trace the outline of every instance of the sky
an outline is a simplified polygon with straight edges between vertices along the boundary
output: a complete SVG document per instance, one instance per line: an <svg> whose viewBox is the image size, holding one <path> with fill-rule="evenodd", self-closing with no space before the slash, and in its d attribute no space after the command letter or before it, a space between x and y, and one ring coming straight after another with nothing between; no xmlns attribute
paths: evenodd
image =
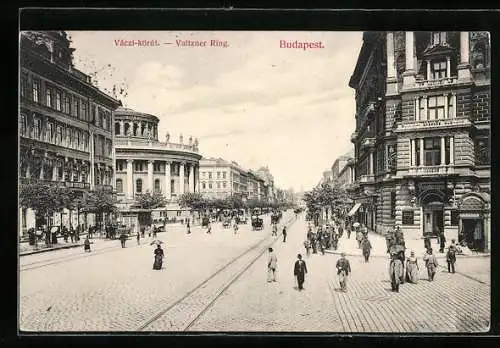
<svg viewBox="0 0 500 348"><path fill-rule="evenodd" d="M335 159L351 150L350 135L355 129L355 92L348 86L362 43L362 32L270 32L229 31L211 32L184 32L68 31L74 51L74 66L86 73L95 72L99 88L110 90L114 84L125 88L127 95L119 98L125 107L157 116L160 120L158 132L160 140L164 141L167 130L171 136L171 141L178 141L180 133L186 139L192 136L198 138L200 151L204 157L220 157L229 161L237 161L243 168L254 169L267 165L274 177L275 186L285 189L310 190L320 181L323 171L330 169ZM321 42L323 48L280 48L280 40L288 42ZM117 40L157 40L159 46L144 47L120 46ZM205 47L179 46L175 40L206 41ZM210 46L211 40L227 41L227 46Z"/></svg>

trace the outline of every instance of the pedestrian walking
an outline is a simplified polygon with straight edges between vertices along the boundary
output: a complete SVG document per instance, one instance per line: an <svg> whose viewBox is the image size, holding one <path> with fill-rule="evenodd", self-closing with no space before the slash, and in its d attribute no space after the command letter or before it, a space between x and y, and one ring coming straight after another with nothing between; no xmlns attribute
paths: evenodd
<svg viewBox="0 0 500 348"><path fill-rule="evenodd" d="M358 245L358 249L361 248L361 242L363 238L363 234L359 228L358 228L356 232L356 238Z"/></svg>
<svg viewBox="0 0 500 348"><path fill-rule="evenodd" d="M238 225L235 219L233 227L234 229L234 234L237 234L238 230Z"/></svg>
<svg viewBox="0 0 500 348"><path fill-rule="evenodd" d="M425 261L427 270L428 272L428 279L429 281L433 281L435 276L436 270L436 269L438 265L437 259L433 252L432 248L429 248L424 256L423 260Z"/></svg>
<svg viewBox="0 0 500 348"><path fill-rule="evenodd" d="M159 243L157 246L157 247L154 252L155 257L154 259L153 270L160 270L162 267L162 263L164 255L163 249L161 247Z"/></svg>
<svg viewBox="0 0 500 348"><path fill-rule="evenodd" d="M277 224L275 223L273 223L272 230L272 236L277 236Z"/></svg>
<svg viewBox="0 0 500 348"><path fill-rule="evenodd" d="M431 243L429 235L426 235L424 238L424 246L425 250L427 250L431 248Z"/></svg>
<svg viewBox="0 0 500 348"><path fill-rule="evenodd" d="M308 258L310 255L311 248L311 244L310 240L306 239L308 240L304 241L304 246L306 250L306 254Z"/></svg>
<svg viewBox="0 0 500 348"><path fill-rule="evenodd" d="M443 231L442 230L439 237L440 247L439 252L442 253L444 253L444 251L446 240L445 235Z"/></svg>
<svg viewBox="0 0 500 348"><path fill-rule="evenodd" d="M453 238L451 243L448 249L447 256L448 272L451 273L455 273L456 253L457 249L455 244L455 240Z"/></svg>
<svg viewBox="0 0 500 348"><path fill-rule="evenodd" d="M286 225L285 227L284 225L282 233L283 235L283 242L286 242L287 233L286 229Z"/></svg>
<svg viewBox="0 0 500 348"><path fill-rule="evenodd" d="M273 248L268 248L269 253L268 262L267 282L276 282L276 275L277 261L277 257L273 250Z"/></svg>
<svg viewBox="0 0 500 348"><path fill-rule="evenodd" d="M187 230L187 234L190 234L191 233L190 228L190 223L188 219L187 221L187 226L186 224Z"/></svg>
<svg viewBox="0 0 500 348"><path fill-rule="evenodd" d="M140 245L140 234L138 231L136 237L137 241L137 245Z"/></svg>
<svg viewBox="0 0 500 348"><path fill-rule="evenodd" d="M349 227L347 227L347 236L349 240L350 238L351 232L351 228Z"/></svg>
<svg viewBox="0 0 500 348"><path fill-rule="evenodd" d="M90 242L88 235L84 241L84 252L91 252L90 243Z"/></svg>
<svg viewBox="0 0 500 348"><path fill-rule="evenodd" d="M391 287L393 292L399 292L399 287L403 273L403 265L397 253L393 252L392 254L391 252L391 259L389 267L389 272L391 283Z"/></svg>
<svg viewBox="0 0 500 348"><path fill-rule="evenodd" d="M419 270L418 261L413 250L410 253L410 257L407 258L406 265L406 277L407 281L411 283L416 284L418 283L418 272Z"/></svg>
<svg viewBox="0 0 500 348"><path fill-rule="evenodd" d="M155 224L153 227L153 238L156 239L157 237L157 232L158 230Z"/></svg>
<svg viewBox="0 0 500 348"><path fill-rule="evenodd" d="M298 290L300 291L304 289L303 284L305 280L305 274L307 274L307 267L305 261L302 260L302 255L298 253L297 258L299 259L295 262L294 269L294 276L295 276L297 280Z"/></svg>
<svg viewBox="0 0 500 348"><path fill-rule="evenodd" d="M127 237L123 232L120 236L120 240L122 248L125 248L125 243L127 239Z"/></svg>
<svg viewBox="0 0 500 348"><path fill-rule="evenodd" d="M141 233L141 237L144 238L145 236L145 227L141 227L140 229Z"/></svg>
<svg viewBox="0 0 500 348"><path fill-rule="evenodd" d="M340 288L343 292L347 292L347 286L349 274L351 273L350 263L349 262L346 258L346 254L347 253L343 252L341 253L341 257L339 260L338 259L336 264L337 274L339 276L339 280Z"/></svg>
<svg viewBox="0 0 500 348"><path fill-rule="evenodd" d="M207 234L211 234L211 223L209 222L207 226Z"/></svg>
<svg viewBox="0 0 500 348"><path fill-rule="evenodd" d="M362 252L366 263L367 262L368 262L372 247L370 242L367 237L365 235L361 243Z"/></svg>

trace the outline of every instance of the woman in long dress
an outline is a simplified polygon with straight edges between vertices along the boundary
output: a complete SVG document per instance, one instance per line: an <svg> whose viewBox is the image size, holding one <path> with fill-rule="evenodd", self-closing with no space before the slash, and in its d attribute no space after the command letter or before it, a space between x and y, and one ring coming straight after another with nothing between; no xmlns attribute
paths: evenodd
<svg viewBox="0 0 500 348"><path fill-rule="evenodd" d="M160 270L162 267L162 262L164 255L164 254L163 250L159 244L158 245L154 252L155 258L155 259L153 267L154 270Z"/></svg>
<svg viewBox="0 0 500 348"><path fill-rule="evenodd" d="M407 278L408 281L414 284L418 284L418 274L419 268L417 259L415 255L414 251L411 251L410 256L408 257L406 262Z"/></svg>

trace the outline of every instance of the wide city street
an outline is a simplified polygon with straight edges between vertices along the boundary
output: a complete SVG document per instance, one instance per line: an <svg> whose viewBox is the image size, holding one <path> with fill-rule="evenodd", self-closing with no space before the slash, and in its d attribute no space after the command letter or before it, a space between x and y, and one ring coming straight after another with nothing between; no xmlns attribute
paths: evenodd
<svg viewBox="0 0 500 348"><path fill-rule="evenodd" d="M126 249L121 249L119 241L95 240L91 253L84 253L81 247L20 257L20 330L25 331L262 331L393 332L483 332L489 329L490 305L490 280L485 275L490 273L489 257L471 257L457 260L458 273L450 274L441 266L434 282L428 282L422 262L419 284L402 284L399 294L391 292L388 271L388 258L376 253L366 264L361 256L349 256L352 272L346 293L340 292L334 265L339 255L331 253L306 255L303 246L307 225L302 214L296 222L292 212L286 212L279 226L279 233L287 221L291 221L286 242L280 237L271 237L269 216L264 217L265 230L252 232L250 225L241 225L238 234L215 223L211 235L200 227L194 227L188 236L183 226L167 227L167 231L158 235L166 254L162 271L152 270L154 247L146 236L138 246L135 239L128 240ZM303 254L308 268L304 291L298 292L293 274L293 265L299 252ZM278 282L266 282L268 249L272 244L278 259ZM344 235L338 251L349 243Z"/></svg>

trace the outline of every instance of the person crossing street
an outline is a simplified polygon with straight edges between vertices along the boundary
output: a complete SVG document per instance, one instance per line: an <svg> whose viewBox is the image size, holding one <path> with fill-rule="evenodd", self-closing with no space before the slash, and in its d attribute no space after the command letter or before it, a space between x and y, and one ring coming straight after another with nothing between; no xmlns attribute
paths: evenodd
<svg viewBox="0 0 500 348"><path fill-rule="evenodd" d="M286 227L285 225L283 228L282 235L283 233L283 241L285 244L287 235Z"/></svg>

